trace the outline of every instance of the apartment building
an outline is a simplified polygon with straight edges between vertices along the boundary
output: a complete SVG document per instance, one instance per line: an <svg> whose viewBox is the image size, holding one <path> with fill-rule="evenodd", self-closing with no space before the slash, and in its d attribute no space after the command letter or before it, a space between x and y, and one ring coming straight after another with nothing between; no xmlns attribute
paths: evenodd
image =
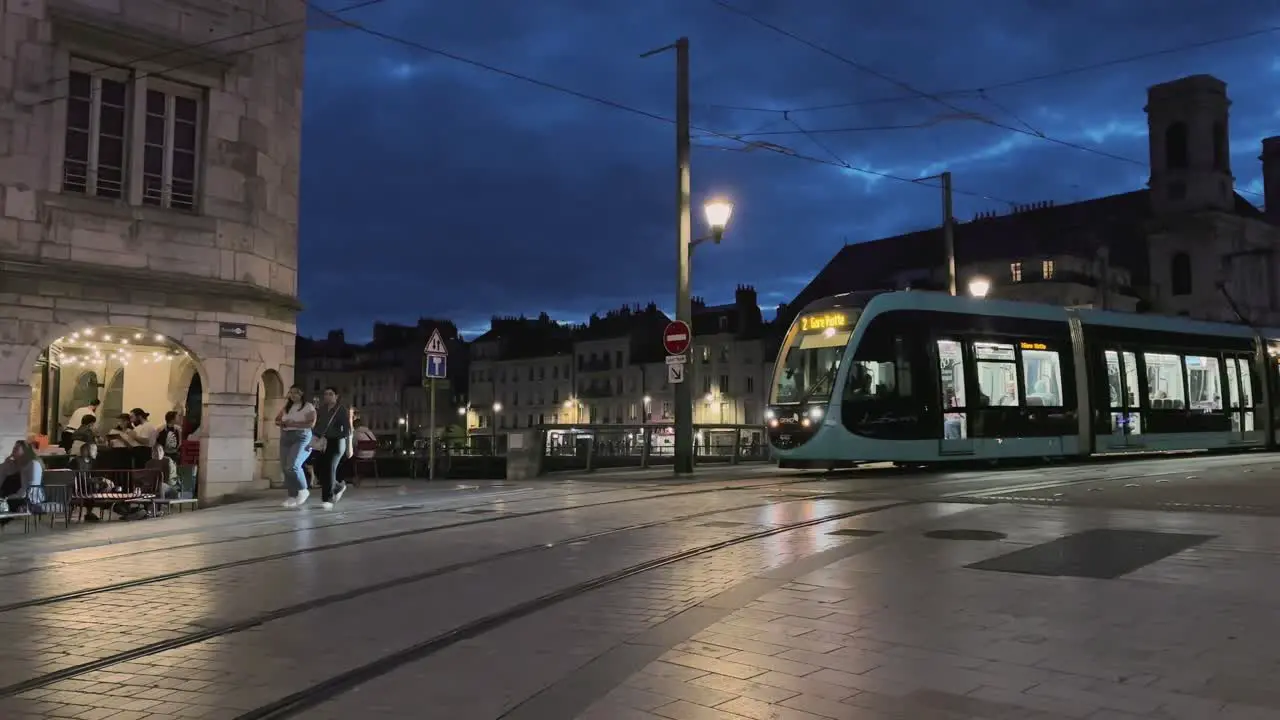
<svg viewBox="0 0 1280 720"><path fill-rule="evenodd" d="M424 318L415 325L376 323L369 343L350 343L342 330L330 331L324 339L297 338L297 383L309 398L318 398L325 387L336 387L343 400L359 412L364 422L379 438L406 441L411 438L425 437L430 427L430 396L422 382L423 349L433 331L439 331L450 351L449 379L436 382L436 426L439 431L451 424L461 424L457 411L467 391L467 349L454 324L448 321Z"/></svg>
<svg viewBox="0 0 1280 720"><path fill-rule="evenodd" d="M579 327L555 323L545 314L535 319L495 318L489 331L471 343L470 391L467 413L469 434L480 437L497 436L506 431L546 425L624 425L672 422L674 394L668 376L660 334L671 319L651 303L644 307L625 307L595 316ZM762 319L754 288L738 287L733 303L709 307L700 299L694 300L694 341L688 379L695 396L694 423L755 425L761 422L773 360L768 354L767 325Z"/></svg>

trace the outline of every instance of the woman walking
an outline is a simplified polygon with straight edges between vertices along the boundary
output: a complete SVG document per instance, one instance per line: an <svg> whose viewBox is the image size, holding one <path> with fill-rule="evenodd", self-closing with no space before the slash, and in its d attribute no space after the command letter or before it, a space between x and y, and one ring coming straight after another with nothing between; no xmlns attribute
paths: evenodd
<svg viewBox="0 0 1280 720"><path fill-rule="evenodd" d="M294 385L288 391L286 403L274 421L281 429L280 461L289 496L284 502L284 507L291 508L303 506L309 497L307 480L303 470L303 465L310 453L317 413L315 406L305 400L302 389Z"/></svg>
<svg viewBox="0 0 1280 720"><path fill-rule="evenodd" d="M317 433L310 446L320 455L315 464L316 474L321 488L323 508L328 510L333 508L334 503L340 501L348 486L338 480L338 470L343 459L350 457L354 450L352 439L353 422L351 409L339 402L339 395L336 388L329 387L324 390L315 425Z"/></svg>

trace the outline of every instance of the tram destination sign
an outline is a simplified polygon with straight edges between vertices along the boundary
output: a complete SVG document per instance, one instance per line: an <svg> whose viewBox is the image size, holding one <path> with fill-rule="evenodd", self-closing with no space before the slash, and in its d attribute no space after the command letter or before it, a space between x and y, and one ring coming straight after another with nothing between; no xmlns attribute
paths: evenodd
<svg viewBox="0 0 1280 720"><path fill-rule="evenodd" d="M850 318L848 314L843 312L825 312L800 317L800 331L806 332L830 329L844 329L850 324Z"/></svg>

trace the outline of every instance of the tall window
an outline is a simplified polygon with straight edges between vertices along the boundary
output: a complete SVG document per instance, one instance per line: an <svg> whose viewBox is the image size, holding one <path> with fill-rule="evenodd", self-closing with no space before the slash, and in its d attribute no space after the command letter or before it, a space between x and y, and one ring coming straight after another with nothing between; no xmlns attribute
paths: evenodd
<svg viewBox="0 0 1280 720"><path fill-rule="evenodd" d="M1010 274L1012 282L1020 282L1022 279L1022 265L1020 262L1010 263Z"/></svg>
<svg viewBox="0 0 1280 720"><path fill-rule="evenodd" d="M1176 296L1192 294L1192 268L1191 259L1187 253L1180 252L1173 255L1171 262L1171 293Z"/></svg>
<svg viewBox="0 0 1280 720"><path fill-rule="evenodd" d="M63 191L99 197L118 199L124 197L127 88L123 78L115 79L72 71L69 76L67 107Z"/></svg>
<svg viewBox="0 0 1280 720"><path fill-rule="evenodd" d="M983 399L981 404L995 406L1015 406L1019 404L1019 393L1017 383L1016 355L1013 345L1001 343L975 342L973 348L977 363L977 375Z"/></svg>
<svg viewBox="0 0 1280 720"><path fill-rule="evenodd" d="M1188 126L1182 122L1174 122L1165 129L1165 152L1166 166L1171 169L1187 169L1189 162L1188 135Z"/></svg>
<svg viewBox="0 0 1280 720"><path fill-rule="evenodd" d="M143 160L143 203L150 205L188 210L194 209L195 204L198 108L198 100L189 95L153 89L147 89Z"/></svg>
<svg viewBox="0 0 1280 720"><path fill-rule="evenodd" d="M1043 279L1048 280L1053 279L1055 271L1054 260L1042 260L1042 273Z"/></svg>

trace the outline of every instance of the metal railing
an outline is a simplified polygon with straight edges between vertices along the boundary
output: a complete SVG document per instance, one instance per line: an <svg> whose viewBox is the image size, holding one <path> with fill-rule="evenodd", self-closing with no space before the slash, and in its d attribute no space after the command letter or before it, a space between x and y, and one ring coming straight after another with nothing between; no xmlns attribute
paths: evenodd
<svg viewBox="0 0 1280 720"><path fill-rule="evenodd" d="M541 425L537 427L542 447L542 473L569 470L593 470L602 468L653 467L674 464L674 426L670 423L644 424ZM763 426L728 424L699 424L694 426L694 459L697 464L736 464L742 462L767 462L773 460Z"/></svg>

